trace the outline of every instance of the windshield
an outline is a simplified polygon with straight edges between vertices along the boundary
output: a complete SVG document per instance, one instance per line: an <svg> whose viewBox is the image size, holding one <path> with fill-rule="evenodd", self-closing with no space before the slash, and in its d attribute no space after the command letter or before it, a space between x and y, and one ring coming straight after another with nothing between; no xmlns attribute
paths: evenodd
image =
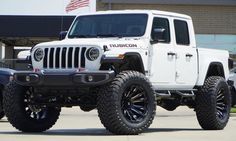
<svg viewBox="0 0 236 141"><path fill-rule="evenodd" d="M69 33L68 38L87 38L96 37L94 38L101 37L139 37L144 35L146 28L148 15L146 14L111 14L107 15L95 15L83 16L79 16L74 23Z"/></svg>

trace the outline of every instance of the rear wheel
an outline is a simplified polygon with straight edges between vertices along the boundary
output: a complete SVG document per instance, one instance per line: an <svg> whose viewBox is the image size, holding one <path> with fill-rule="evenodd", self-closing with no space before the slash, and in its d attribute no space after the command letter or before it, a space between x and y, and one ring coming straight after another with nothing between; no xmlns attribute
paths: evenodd
<svg viewBox="0 0 236 141"><path fill-rule="evenodd" d="M52 127L56 122L59 116L60 112L60 108L50 107L44 107L30 104L30 96L32 96L32 91L30 88L21 86L15 83L16 82L10 82L6 87L5 91L3 95L3 106L5 110L6 116L7 117L9 122L16 128L21 131L26 132L41 132L46 130Z"/></svg>
<svg viewBox="0 0 236 141"><path fill-rule="evenodd" d="M231 106L234 107L236 104L236 92L235 88L232 87L230 88L231 92L231 102L232 100L231 104L232 102Z"/></svg>
<svg viewBox="0 0 236 141"><path fill-rule="evenodd" d="M117 75L115 79L106 87L102 89L98 96L98 111L100 119L103 125L111 132L115 134L138 134L142 132L149 127L153 120L155 114L156 108L156 103L155 99L154 92L150 83L146 77L142 74L138 72L134 71L124 71Z"/></svg>
<svg viewBox="0 0 236 141"><path fill-rule="evenodd" d="M222 129L226 126L228 122L231 105L231 98L229 88L226 81L222 77L216 76L212 76L208 78L207 79L202 88L196 96L196 113L198 121L202 128L208 130L218 130Z"/></svg>

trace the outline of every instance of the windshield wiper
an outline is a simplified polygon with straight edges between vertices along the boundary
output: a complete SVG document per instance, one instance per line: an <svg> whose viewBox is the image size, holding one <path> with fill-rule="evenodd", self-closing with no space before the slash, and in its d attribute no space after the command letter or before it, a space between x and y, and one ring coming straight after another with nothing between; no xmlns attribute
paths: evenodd
<svg viewBox="0 0 236 141"><path fill-rule="evenodd" d="M97 37L95 35L70 35L69 38L84 38Z"/></svg>
<svg viewBox="0 0 236 141"><path fill-rule="evenodd" d="M98 34L95 36L100 37L115 37L122 38L122 35L116 34Z"/></svg>
<svg viewBox="0 0 236 141"><path fill-rule="evenodd" d="M122 38L122 36L117 34L100 34L86 35L78 35L74 34L76 35L69 35L69 38L85 38L98 37L98 38L101 37L115 37Z"/></svg>

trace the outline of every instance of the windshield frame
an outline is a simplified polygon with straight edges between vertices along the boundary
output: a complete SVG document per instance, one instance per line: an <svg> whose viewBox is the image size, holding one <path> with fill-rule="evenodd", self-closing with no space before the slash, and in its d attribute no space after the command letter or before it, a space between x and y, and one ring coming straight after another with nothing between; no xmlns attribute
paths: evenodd
<svg viewBox="0 0 236 141"><path fill-rule="evenodd" d="M149 19L149 14L145 13L113 13L109 14L111 13L107 13L105 14L99 14L83 15L77 16L73 22L70 28L66 37L67 38L71 39L76 38L117 38L117 37L119 38L126 37L124 38L133 37L137 37L139 38L145 36L146 33L148 29ZM116 36L116 34L113 35L108 37L109 36L99 36L99 34L97 35L85 37L73 37L72 33L73 31L73 27L76 26L77 22L77 20L81 17L97 16L102 16L104 15L108 15L106 16L111 15L111 16L114 15L145 15L146 17L146 21L144 27L145 25L143 33L137 36L132 35L128 36L124 36L120 35L122 36L118 35Z"/></svg>

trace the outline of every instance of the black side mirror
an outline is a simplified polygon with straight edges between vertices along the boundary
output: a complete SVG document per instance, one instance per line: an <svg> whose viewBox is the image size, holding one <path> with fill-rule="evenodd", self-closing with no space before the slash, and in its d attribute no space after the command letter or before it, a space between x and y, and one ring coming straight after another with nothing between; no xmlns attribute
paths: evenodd
<svg viewBox="0 0 236 141"><path fill-rule="evenodd" d="M59 34L59 40L61 40L65 39L66 35L67 35L67 31L61 31Z"/></svg>
<svg viewBox="0 0 236 141"><path fill-rule="evenodd" d="M166 29L165 29L161 27L159 28L154 28L152 31L152 36L151 34L152 38L152 41L157 42L161 42L165 41L165 39L164 34Z"/></svg>

